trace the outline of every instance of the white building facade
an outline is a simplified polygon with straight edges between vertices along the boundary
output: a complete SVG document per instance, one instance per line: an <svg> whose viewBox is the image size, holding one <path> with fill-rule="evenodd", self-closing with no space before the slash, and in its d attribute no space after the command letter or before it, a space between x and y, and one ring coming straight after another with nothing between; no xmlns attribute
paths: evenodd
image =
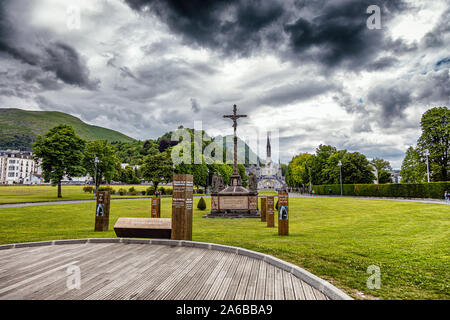
<svg viewBox="0 0 450 320"><path fill-rule="evenodd" d="M28 151L8 150L0 151L0 184L38 184L43 182L42 173L39 165L40 164L33 160L32 153Z"/></svg>

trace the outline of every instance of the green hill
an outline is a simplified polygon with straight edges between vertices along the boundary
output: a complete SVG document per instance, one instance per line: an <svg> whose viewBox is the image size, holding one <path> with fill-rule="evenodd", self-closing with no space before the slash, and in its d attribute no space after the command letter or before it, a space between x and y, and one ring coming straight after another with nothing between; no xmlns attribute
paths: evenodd
<svg viewBox="0 0 450 320"><path fill-rule="evenodd" d="M29 111L9 108L5 109L0 109L0 149L16 149L22 147L30 147L35 140L38 134L43 134L53 127L59 124L67 124L72 126L78 135L84 139L89 140L105 139L111 142L115 141L128 142L134 141L134 139L114 130L104 128L87 124L75 117L65 113L53 111Z"/></svg>

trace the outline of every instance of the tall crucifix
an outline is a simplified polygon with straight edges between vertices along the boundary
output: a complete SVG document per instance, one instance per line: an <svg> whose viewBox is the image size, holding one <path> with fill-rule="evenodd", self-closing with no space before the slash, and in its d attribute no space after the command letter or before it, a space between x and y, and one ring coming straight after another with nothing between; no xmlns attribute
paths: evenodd
<svg viewBox="0 0 450 320"><path fill-rule="evenodd" d="M234 135L234 159L233 176L235 176L239 175L237 169L237 136L236 132L237 126L237 120L240 118L247 117L247 115L238 115L237 112L237 107L235 104L233 107L233 114L231 115L226 115L222 116L225 118L229 118L233 121ZM232 179L232 185L240 184L240 180L239 177L236 181Z"/></svg>

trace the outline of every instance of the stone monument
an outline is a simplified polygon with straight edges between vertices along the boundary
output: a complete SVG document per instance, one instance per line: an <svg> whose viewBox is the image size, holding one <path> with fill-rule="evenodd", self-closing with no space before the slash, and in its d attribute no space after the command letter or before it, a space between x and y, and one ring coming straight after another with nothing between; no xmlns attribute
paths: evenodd
<svg viewBox="0 0 450 320"><path fill-rule="evenodd" d="M260 217L258 209L258 194L256 189L257 185L254 180L249 181L250 190L248 190L242 186L242 181L237 169L237 120L243 117L247 117L247 115L238 115L236 105L233 105L233 115L224 115L224 118L228 118L233 121L234 135L234 150L233 173L231 176L229 186L223 186L223 179L217 175L213 176L213 183L211 195L211 211L206 217L252 218L258 218Z"/></svg>

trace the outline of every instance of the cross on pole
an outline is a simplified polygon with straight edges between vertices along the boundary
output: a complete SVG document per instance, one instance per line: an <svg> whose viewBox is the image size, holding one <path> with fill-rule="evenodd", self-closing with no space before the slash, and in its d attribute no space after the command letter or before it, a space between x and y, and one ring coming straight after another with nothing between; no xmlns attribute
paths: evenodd
<svg viewBox="0 0 450 320"><path fill-rule="evenodd" d="M233 121L234 135L234 170L233 175L238 174L237 167L237 136L236 132L237 124L237 120L240 118L247 117L247 115L238 115L237 112L237 107L235 104L233 107L233 114L231 115L225 115L222 117L231 119Z"/></svg>

